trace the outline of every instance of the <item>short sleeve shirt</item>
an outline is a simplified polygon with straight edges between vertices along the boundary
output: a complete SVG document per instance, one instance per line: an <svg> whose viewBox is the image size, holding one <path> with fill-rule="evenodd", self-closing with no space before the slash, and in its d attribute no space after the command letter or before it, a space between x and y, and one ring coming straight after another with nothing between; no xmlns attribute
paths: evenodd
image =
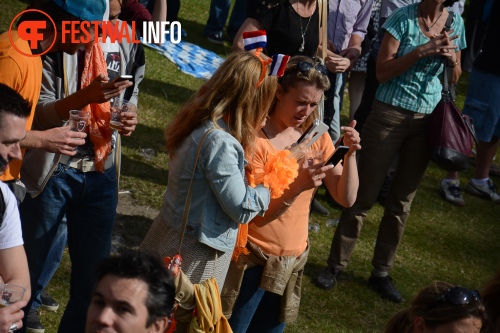
<svg viewBox="0 0 500 333"><path fill-rule="evenodd" d="M402 74L379 86L376 95L376 99L382 102L418 113L431 114L441 98L442 85L439 79L444 67L444 59L438 56L423 57ZM430 39L422 33L418 23L418 3L409 6L397 9L387 20L382 28L400 42L396 57L401 57L406 54L409 53L419 46L427 43ZM453 17L451 28L454 31L451 36L458 35L458 38L454 41L458 51L466 47L464 23L462 18L458 15L450 12Z"/></svg>
<svg viewBox="0 0 500 333"><path fill-rule="evenodd" d="M0 189L4 198L5 206L5 210L0 226L0 250L11 248L18 246L23 245L20 217L17 205L17 201L13 194L6 184L0 181Z"/></svg>

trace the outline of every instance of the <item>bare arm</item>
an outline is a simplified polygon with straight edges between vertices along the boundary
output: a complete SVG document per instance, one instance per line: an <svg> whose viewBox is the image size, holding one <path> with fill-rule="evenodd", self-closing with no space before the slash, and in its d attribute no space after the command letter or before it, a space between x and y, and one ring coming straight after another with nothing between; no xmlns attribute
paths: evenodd
<svg viewBox="0 0 500 333"><path fill-rule="evenodd" d="M451 65L453 66L450 84L456 84L458 81L462 73L461 64L461 51L457 51L456 54L456 64L454 63Z"/></svg>
<svg viewBox="0 0 500 333"><path fill-rule="evenodd" d="M342 130L345 131L344 136L344 144L350 147L344 159L344 166L340 163L333 169L328 171L324 180L324 183L334 200L344 207L351 207L356 200L359 183L356 159L356 151L361 149L359 133L354 128L357 121L353 120L348 127L343 127Z"/></svg>
<svg viewBox="0 0 500 333"><path fill-rule="evenodd" d="M8 283L18 285L24 287L26 291L23 299L27 301L31 298L31 294L29 272L25 250L23 246L19 245L11 248L0 250L0 275L4 281L4 283Z"/></svg>
<svg viewBox="0 0 500 333"><path fill-rule="evenodd" d="M248 32L253 31L262 30L263 28L262 24L257 20L252 18L247 18L243 23L236 35L233 42L232 49L233 52L238 51L244 51L243 36L243 32Z"/></svg>
<svg viewBox="0 0 500 333"><path fill-rule="evenodd" d="M162 21L166 21L167 11L167 1L165 0L155 0L155 2L152 15L152 21L155 22Z"/></svg>
<svg viewBox="0 0 500 333"><path fill-rule="evenodd" d="M380 83L384 83L402 74L423 57L438 55L444 56L449 58L453 56L455 47L452 41L459 36L456 36L449 38L446 33L435 37L428 42L415 48L414 50L398 58L397 53L400 43L397 39L393 37L390 33L386 32L382 41L376 67L376 73L377 79Z"/></svg>

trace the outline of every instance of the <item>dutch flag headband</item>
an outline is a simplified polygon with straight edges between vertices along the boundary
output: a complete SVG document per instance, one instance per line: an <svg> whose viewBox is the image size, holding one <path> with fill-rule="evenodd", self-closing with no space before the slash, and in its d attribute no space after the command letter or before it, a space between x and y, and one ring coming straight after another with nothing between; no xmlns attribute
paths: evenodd
<svg viewBox="0 0 500 333"><path fill-rule="evenodd" d="M275 76L279 77L283 76L286 66L291 56L280 54L276 54L271 57L273 58L262 59L261 54L262 50L266 47L267 41L267 36L265 30L257 30L259 31L243 32L243 42L245 51L255 50L254 55L261 61L262 67L262 71L257 86L258 87L261 85L264 79L267 72L267 65L271 65L269 73L270 76Z"/></svg>

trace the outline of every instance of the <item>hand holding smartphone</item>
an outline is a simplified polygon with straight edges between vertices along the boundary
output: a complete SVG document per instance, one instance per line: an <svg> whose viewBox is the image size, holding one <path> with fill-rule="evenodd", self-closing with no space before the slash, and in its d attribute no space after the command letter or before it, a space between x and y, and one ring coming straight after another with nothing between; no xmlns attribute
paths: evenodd
<svg viewBox="0 0 500 333"><path fill-rule="evenodd" d="M133 77L132 75L122 75L118 76L112 80L112 83L119 82L123 81L128 80L132 81Z"/></svg>
<svg viewBox="0 0 500 333"><path fill-rule="evenodd" d="M349 150L349 147L347 146L339 146L330 157L324 165L331 164L335 167L340 161L342 161L345 155Z"/></svg>

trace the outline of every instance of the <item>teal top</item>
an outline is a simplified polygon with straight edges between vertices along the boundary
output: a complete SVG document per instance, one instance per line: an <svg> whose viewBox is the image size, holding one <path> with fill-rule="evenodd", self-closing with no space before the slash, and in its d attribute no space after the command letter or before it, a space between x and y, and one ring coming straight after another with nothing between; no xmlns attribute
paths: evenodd
<svg viewBox="0 0 500 333"><path fill-rule="evenodd" d="M438 56L428 56L419 60L403 73L387 82L379 85L376 95L376 99L382 102L408 110L419 113L428 114L432 113L441 98L442 86L441 87L440 76L444 67L444 62L442 57ZM400 8L394 12L389 17L382 28L400 42L397 53L398 58L414 50L415 48L428 42L430 38L424 35L419 27L418 18L418 8L419 2L406 7ZM453 31L452 36L456 35L460 36L453 41L457 47L457 51L466 48L465 33L463 20L459 15L455 14L450 11L450 15L453 15L453 21L451 27Z"/></svg>

